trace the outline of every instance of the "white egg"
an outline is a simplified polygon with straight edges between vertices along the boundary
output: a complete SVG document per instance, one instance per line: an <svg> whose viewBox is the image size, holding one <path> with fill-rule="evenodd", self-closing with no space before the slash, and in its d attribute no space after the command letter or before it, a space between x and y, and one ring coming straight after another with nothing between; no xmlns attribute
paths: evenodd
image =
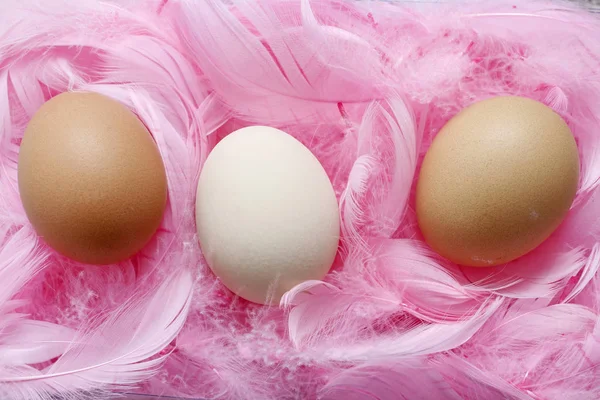
<svg viewBox="0 0 600 400"><path fill-rule="evenodd" d="M196 200L196 217L199 240L206 261L217 277L232 291L245 299L262 304L275 304L287 290L306 280L322 279L330 269L338 248L340 225L337 200L331 182L316 157L303 145L293 137L278 129L262 126L252 126L235 131L223 139L211 152L201 171Z"/></svg>

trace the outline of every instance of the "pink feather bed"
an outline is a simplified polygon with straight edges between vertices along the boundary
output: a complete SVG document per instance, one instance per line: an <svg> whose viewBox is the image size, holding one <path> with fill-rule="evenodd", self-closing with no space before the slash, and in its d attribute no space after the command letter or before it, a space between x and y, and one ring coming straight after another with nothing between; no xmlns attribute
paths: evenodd
<svg viewBox="0 0 600 400"><path fill-rule="evenodd" d="M181 398L270 400L303 399L344 400L373 399L530 399L593 400L600 396L600 18L570 3L523 0L432 3L332 0L36 0L2 0L0 14L0 399L99 399L139 392ZM413 189L423 155L437 132L458 111L479 99L506 94L530 97L548 104L567 121L577 139L581 160L581 176L577 198L567 218L555 234L532 253L503 267L462 269L439 258L424 244L415 221ZM80 265L56 254L37 237L24 214L17 187L17 166L20 138L29 119L46 99L66 90L99 92L125 103L143 120L155 138L165 162L169 183L169 202L163 225L149 246L132 259L113 266ZM200 167L218 140L239 127L254 124L272 125L288 132L308 146L324 165L339 198L343 244L326 280L302 283L284 295L280 307L257 306L234 296L213 275L201 256L194 221L194 196Z"/></svg>

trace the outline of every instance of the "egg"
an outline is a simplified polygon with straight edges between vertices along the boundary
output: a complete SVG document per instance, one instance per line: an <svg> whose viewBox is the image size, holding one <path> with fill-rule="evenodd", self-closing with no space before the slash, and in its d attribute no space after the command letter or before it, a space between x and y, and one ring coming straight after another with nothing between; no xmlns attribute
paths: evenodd
<svg viewBox="0 0 600 400"><path fill-rule="evenodd" d="M126 259L138 252L151 238L161 223L167 200L167 184L165 168L157 146L143 123L124 105L100 94L68 92L56 96L43 104L33 117L26 128L20 149L18 165L19 190L25 211L33 227L47 244L63 255L80 262L92 264L110 264Z"/></svg>
<svg viewBox="0 0 600 400"><path fill-rule="evenodd" d="M208 265L225 286L238 295L253 302L264 304L277 303L283 294L297 284L307 280L323 278L331 267L337 251L340 229L338 205L332 185L324 169L315 156L295 138L277 129L264 126L251 126L233 132L220 141L208 156L199 178L196 202L196 215L199 243Z"/></svg>
<svg viewBox="0 0 600 400"><path fill-rule="evenodd" d="M567 215L577 191L579 175L579 157L576 142L566 122L550 108L539 102L521 97L508 96L493 98L478 102L463 110L448 122L436 136L423 161L416 189L416 208L418 224L426 241L436 252L453 262L467 266L491 266L509 262L533 250L551 235Z"/></svg>

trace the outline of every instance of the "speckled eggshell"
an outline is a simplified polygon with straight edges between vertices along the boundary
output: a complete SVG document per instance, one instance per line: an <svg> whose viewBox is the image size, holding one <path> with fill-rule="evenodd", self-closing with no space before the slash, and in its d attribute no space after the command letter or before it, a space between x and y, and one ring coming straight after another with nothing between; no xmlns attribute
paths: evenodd
<svg viewBox="0 0 600 400"><path fill-rule="evenodd" d="M213 149L202 169L198 185L196 204L197 227L201 248L208 264L219 279L232 291L245 299L262 304L277 303L283 294L297 284L309 279L322 279L329 270L337 252L340 228L337 199L327 174L315 156L295 138L277 129L263 126L252 126L235 131L227 136Z"/></svg>
<svg viewBox="0 0 600 400"><path fill-rule="evenodd" d="M31 224L46 243L63 255L80 262L92 264L108 264L124 260L136 253L151 239L161 222L167 199L167 183L164 165L155 142L142 122L124 105L100 94L68 92L56 96L42 105L28 124L21 144L18 169L19 189L24 207Z"/></svg>
<svg viewBox="0 0 600 400"><path fill-rule="evenodd" d="M493 98L476 103L465 109L449 121L437 135L424 159L417 186L416 203L418 222L427 243L439 254L456 263L468 266L490 266L509 262L531 251L543 242L562 222L571 206L577 190L579 174L579 157L575 140L565 121L550 108L539 102L525 98L508 96Z"/></svg>

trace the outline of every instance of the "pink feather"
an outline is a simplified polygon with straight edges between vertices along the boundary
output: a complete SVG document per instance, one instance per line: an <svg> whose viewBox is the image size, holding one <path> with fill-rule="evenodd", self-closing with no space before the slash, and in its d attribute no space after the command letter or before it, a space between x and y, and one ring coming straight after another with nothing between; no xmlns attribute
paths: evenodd
<svg viewBox="0 0 600 400"><path fill-rule="evenodd" d="M33 231L29 228L22 227L17 232L4 232L5 236L0 238L2 245L0 249L0 282L2 282L3 287L0 293L0 333L3 332L3 313L12 311L11 299L18 293L25 284L31 280L33 276L43 269L47 261L47 255L40 251L38 247L39 246L38 239Z"/></svg>
<svg viewBox="0 0 600 400"><path fill-rule="evenodd" d="M0 344L0 366L23 365L28 365L44 363L58 357L63 354L70 344L74 337L74 332L70 329L60 325L47 323L43 321L27 320L19 320L8 329L4 329L1 333L2 337Z"/></svg>
<svg viewBox="0 0 600 400"><path fill-rule="evenodd" d="M558 388L562 389L566 398L592 398L599 393L597 387L586 386L595 376L599 367L598 344L593 333L599 317L592 310L578 305L563 304L540 308L529 311L521 311L515 304L509 307L502 317L485 327L477 338L462 350L461 354L488 374L501 377L527 393L536 393L540 397L556 398Z"/></svg>
<svg viewBox="0 0 600 400"><path fill-rule="evenodd" d="M169 353L158 354L169 345L179 332L185 320L190 305L193 281L189 273L181 273L168 279L151 295L142 295L113 311L94 327L87 331L81 331L74 337L68 330L51 335L47 332L44 339L60 344L60 357L51 366L43 370L31 369L17 376L14 374L0 375L0 393L20 392L22 398L27 399L40 397L45 398L61 393L73 395L92 390L105 390L117 386L127 386L149 378ZM20 326L22 337L30 338L32 346L43 324L31 322ZM27 360L36 360L51 351L47 345L40 347L36 354L24 354ZM10 350L17 351L17 344L9 344ZM39 331L27 332L27 328Z"/></svg>
<svg viewBox="0 0 600 400"><path fill-rule="evenodd" d="M405 303L410 297L398 296L394 297L383 290L375 290L369 295L344 292L330 284L315 281L302 284L293 289L282 298L282 305L291 307L288 324L290 338L295 345L315 353L313 357L326 357L337 360L353 360L365 357L381 358L384 354L401 356L427 354L453 348L468 340L502 303L502 299L490 299L480 303L476 301L470 304L472 314L452 323L441 317L442 322L421 324L409 315L420 317L419 308ZM383 329L391 331L388 333L380 333L372 324L379 320ZM410 316L402 316L405 312Z"/></svg>
<svg viewBox="0 0 600 400"><path fill-rule="evenodd" d="M600 18L561 1L361 2L342 0L56 0L7 0L0 3L0 283L0 397L4 399L108 398L127 390L177 397L261 400L366 398L385 399L596 399L600 397L600 250L600 156L600 113ZM581 179L576 200L565 222L541 247L513 263L489 269L460 268L436 256L421 239L414 210L414 188L423 155L440 128L463 107L483 98L509 93L543 101L565 119L575 135L581 158ZM152 242L136 257L109 267L83 266L59 256L34 235L21 206L17 182L18 146L28 120L45 100L65 90L88 90L105 94L127 105L149 127L164 159L169 183L169 202L163 223ZM322 281L305 281L282 298L282 308L257 306L237 298L218 281L204 261L195 237L194 196L200 167L217 142L236 128L257 123L280 127L304 143L324 165L340 201L342 248L331 273Z"/></svg>
<svg viewBox="0 0 600 400"><path fill-rule="evenodd" d="M202 3L187 1L179 1L180 32L203 72L226 103L248 122L258 122L268 120L274 123L307 119L317 121L320 115L329 116L337 114L337 102L368 102L377 92L367 77L351 73L352 69L329 68L329 59L319 57L318 50L321 45L310 40L310 35L301 34L308 27L299 20L284 20L285 4L244 2L238 2L233 12L220 0L209 0ZM356 54L344 62L344 68L357 59L355 39L342 39L341 43L351 47L345 49L347 55ZM289 7L300 12L300 3L290 2ZM195 29L184 29L189 25L193 25Z"/></svg>
<svg viewBox="0 0 600 400"><path fill-rule="evenodd" d="M340 199L343 218L342 232L350 247L358 245L352 241L361 241L364 236L373 234L385 237L391 237L401 223L407 206L417 162L419 143L415 118L409 106L399 98L391 98L384 102L374 102L366 109L357 133L357 158L349 175L348 184ZM382 180L382 172L385 173L386 179Z"/></svg>
<svg viewBox="0 0 600 400"><path fill-rule="evenodd" d="M500 399L523 400L537 400L532 392L521 389L499 376L488 371L483 370L470 362L467 358L458 356L453 353L449 353L432 359L431 363L435 368L445 379L448 384L464 399Z"/></svg>
<svg viewBox="0 0 600 400"><path fill-rule="evenodd" d="M326 386L319 393L319 399L328 400L346 399L351 400L431 400L438 399L459 400L463 398L447 383L439 372L428 366L427 360L423 358L412 358L407 360L391 361L377 365L365 365L349 369L330 380Z"/></svg>

